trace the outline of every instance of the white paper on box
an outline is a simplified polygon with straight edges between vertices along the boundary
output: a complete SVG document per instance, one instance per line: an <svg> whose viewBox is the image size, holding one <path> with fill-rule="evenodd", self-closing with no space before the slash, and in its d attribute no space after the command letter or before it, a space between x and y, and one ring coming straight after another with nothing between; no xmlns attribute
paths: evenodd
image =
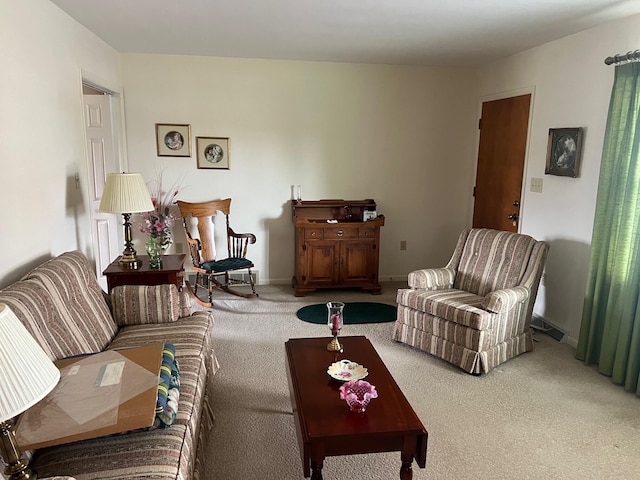
<svg viewBox="0 0 640 480"><path fill-rule="evenodd" d="M95 386L97 387L101 387L118 384L121 382L122 374L124 369L125 361L120 362L107 364L102 366L100 370L96 379Z"/></svg>

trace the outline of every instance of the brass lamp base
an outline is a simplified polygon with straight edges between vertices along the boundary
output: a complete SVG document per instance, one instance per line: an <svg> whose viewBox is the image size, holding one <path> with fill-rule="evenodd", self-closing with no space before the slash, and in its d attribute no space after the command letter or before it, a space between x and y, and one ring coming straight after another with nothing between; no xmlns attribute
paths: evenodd
<svg viewBox="0 0 640 480"><path fill-rule="evenodd" d="M124 268L134 269L138 269L142 264L141 260L136 257L135 254L131 255L123 254L121 258L118 263Z"/></svg>
<svg viewBox="0 0 640 480"><path fill-rule="evenodd" d="M337 338L337 334L338 332L336 331L333 338L329 344L327 346L327 350L330 351L336 351L342 353L343 351L343 347L339 342Z"/></svg>
<svg viewBox="0 0 640 480"><path fill-rule="evenodd" d="M140 268L141 262L138 258L132 242L131 224L130 220L131 214L127 213L123 213L123 218L124 232L125 248L119 261L119 263L123 268L136 269Z"/></svg>
<svg viewBox="0 0 640 480"><path fill-rule="evenodd" d="M0 423L0 451L3 461L7 464L4 473L8 480L33 480L37 479L37 474L29 468L29 462L26 458L22 458L22 453L16 442L11 423L8 421Z"/></svg>

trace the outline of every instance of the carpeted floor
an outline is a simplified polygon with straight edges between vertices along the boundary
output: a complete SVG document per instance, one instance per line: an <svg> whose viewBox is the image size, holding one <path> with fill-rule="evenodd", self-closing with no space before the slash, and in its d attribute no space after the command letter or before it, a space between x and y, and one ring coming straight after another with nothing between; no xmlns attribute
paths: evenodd
<svg viewBox="0 0 640 480"><path fill-rule="evenodd" d="M569 480L640 479L640 399L575 359L573 349L543 334L536 333L535 350L510 361L484 376L473 377L440 360L391 340L393 323L347 325L343 332L348 335L365 335L370 339L429 432L427 468L423 470L414 465L414 479L445 480L546 479ZM315 325L299 321L294 314L301 306L329 301L377 301L394 305L395 291L404 284L384 284L383 296L373 296L355 291L316 292L303 298L295 298L289 286L258 286L259 299L242 299L218 292L214 307L216 351L221 367L215 379L217 390L212 403L217 420L209 442L202 480L303 479L285 372L284 341L296 337L329 336L325 325ZM400 455L389 453L326 458L323 471L325 480L386 480L399 478Z"/></svg>

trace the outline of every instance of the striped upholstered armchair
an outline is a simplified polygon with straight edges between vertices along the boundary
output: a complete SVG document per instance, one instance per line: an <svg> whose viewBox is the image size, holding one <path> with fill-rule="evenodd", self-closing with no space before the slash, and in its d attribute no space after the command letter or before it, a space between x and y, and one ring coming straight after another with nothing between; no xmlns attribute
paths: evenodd
<svg viewBox="0 0 640 480"><path fill-rule="evenodd" d="M408 277L408 288L399 290L397 294L398 312L393 334L393 340L405 343L441 358L473 374L487 373L498 365L533 348L530 326L531 316L548 250L548 244L526 235L487 229L473 229L462 232L450 261L444 268L424 269L411 272Z"/></svg>

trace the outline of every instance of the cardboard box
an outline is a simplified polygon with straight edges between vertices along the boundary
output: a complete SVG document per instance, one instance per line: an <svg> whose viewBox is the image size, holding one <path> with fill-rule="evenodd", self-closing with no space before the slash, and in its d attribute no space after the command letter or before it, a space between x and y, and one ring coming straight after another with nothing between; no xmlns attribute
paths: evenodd
<svg viewBox="0 0 640 480"><path fill-rule="evenodd" d="M162 360L163 343L155 343L146 346L117 350L110 350L95 354L59 360L55 362L61 372L61 380L50 394L19 417L15 430L16 440L23 451L66 443L153 426L157 399L158 377Z"/></svg>

